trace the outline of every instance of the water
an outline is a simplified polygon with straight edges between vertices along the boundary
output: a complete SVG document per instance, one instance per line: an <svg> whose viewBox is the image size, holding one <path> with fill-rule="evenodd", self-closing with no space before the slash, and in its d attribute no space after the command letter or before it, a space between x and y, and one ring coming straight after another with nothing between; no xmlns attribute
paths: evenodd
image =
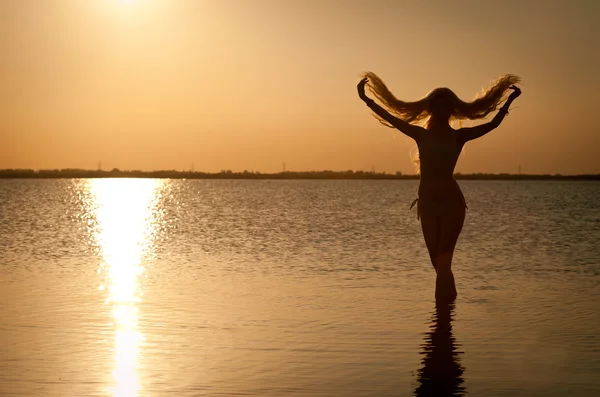
<svg viewBox="0 0 600 397"><path fill-rule="evenodd" d="M415 195L418 181L290 181L105 179L99 180L0 180L0 396L349 396L469 396L600 396L600 244L600 182L461 181L470 208L453 262L459 297L454 307L435 307L433 297L434 277L415 212L407 209Z"/></svg>

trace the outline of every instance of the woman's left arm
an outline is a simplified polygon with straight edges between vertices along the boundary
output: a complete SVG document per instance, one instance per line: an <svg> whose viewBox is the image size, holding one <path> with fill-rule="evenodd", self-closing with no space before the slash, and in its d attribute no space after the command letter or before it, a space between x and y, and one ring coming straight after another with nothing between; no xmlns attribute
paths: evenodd
<svg viewBox="0 0 600 397"><path fill-rule="evenodd" d="M479 138L496 128L500 125L504 118L509 112L508 110L511 104L517 97L521 95L521 90L515 86L510 86L514 91L510 95L507 101L500 109L493 119L489 122L478 126L462 128L457 131L459 135L459 140L466 144L467 141Z"/></svg>

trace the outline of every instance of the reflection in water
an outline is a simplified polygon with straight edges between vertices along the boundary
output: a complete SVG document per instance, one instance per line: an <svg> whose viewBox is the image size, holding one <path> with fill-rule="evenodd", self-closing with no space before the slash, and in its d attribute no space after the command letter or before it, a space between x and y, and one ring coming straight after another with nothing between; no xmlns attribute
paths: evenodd
<svg viewBox="0 0 600 397"><path fill-rule="evenodd" d="M421 347L424 357L422 361L422 368L418 370L418 385L415 391L415 396L421 397L430 396L442 397L461 396L465 394L463 375L464 369L459 362L459 355L464 353L455 350L461 345L456 344L452 332L451 322L454 309L454 303L438 303L432 318L432 323Z"/></svg>
<svg viewBox="0 0 600 397"><path fill-rule="evenodd" d="M142 336L137 327L138 313L138 305L141 295L138 279L144 270L142 259L148 254L157 224L155 207L161 180L137 179L97 179L90 181L89 187L94 199L94 206L97 224L96 240L101 252L102 260L98 272L105 278L105 282L100 288L108 291L107 303L112 306L115 329L115 360L113 374L114 381L113 396L136 396L139 390L138 378L136 372L139 347Z"/></svg>

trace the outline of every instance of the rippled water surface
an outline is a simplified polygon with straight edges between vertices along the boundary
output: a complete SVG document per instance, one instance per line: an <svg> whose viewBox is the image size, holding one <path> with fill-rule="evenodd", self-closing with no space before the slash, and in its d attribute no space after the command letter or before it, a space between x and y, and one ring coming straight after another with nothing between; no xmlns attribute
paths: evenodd
<svg viewBox="0 0 600 397"><path fill-rule="evenodd" d="M600 182L460 181L470 208L453 262L459 296L454 306L435 307L433 297L434 277L415 212L407 209L416 192L417 181L276 181L103 179L95 180L0 180L0 396L411 396L600 396L600 202Z"/></svg>

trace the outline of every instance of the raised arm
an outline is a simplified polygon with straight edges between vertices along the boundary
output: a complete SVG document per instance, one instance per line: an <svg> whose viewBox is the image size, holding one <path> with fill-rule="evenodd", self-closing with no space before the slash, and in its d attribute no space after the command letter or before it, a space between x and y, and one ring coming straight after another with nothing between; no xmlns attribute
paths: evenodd
<svg viewBox="0 0 600 397"><path fill-rule="evenodd" d="M365 94L364 86L368 82L368 78L364 78L358 83L357 87L359 96L373 112L403 133L417 141L421 138L424 130L422 127L416 126L404 121L399 118L392 115Z"/></svg>
<svg viewBox="0 0 600 397"><path fill-rule="evenodd" d="M486 134L499 126L508 112L508 110L512 102L521 94L521 90L515 86L510 86L513 90L505 104L501 107L493 119L489 122L478 126L472 127L462 128L457 131L459 140L464 144L466 142L470 140L476 139Z"/></svg>

